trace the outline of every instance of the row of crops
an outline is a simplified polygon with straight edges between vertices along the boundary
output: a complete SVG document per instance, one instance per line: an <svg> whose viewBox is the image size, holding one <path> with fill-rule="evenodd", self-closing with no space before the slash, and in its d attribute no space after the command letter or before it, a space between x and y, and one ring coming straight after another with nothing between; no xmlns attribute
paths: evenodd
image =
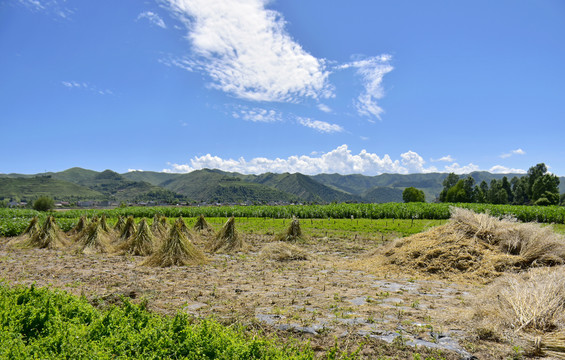
<svg viewBox="0 0 565 360"><path fill-rule="evenodd" d="M109 218L132 215L137 218L152 218L156 213L169 217L196 217L201 214L207 217L247 217L283 219L293 217L319 219L329 218L336 219L437 219L448 219L450 215L450 208L454 206L465 208L481 213L489 213L496 217L511 216L523 222L537 222L565 224L565 207L553 206L533 206L511 205L427 203L386 203L384 204L346 204L312 205L266 206L180 207L131 207L111 209L84 209L57 212L53 213L62 228L69 226L81 216L85 215L89 217L105 215ZM42 214L33 210L15 209L0 209L0 236L16 236L24 229L32 216L42 216Z"/></svg>

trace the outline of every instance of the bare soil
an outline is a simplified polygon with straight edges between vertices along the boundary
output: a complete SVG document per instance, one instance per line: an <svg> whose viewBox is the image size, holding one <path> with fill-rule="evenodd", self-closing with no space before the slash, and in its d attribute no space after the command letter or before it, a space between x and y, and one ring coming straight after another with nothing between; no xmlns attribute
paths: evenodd
<svg viewBox="0 0 565 360"><path fill-rule="evenodd" d="M242 323L254 331L288 340L309 341L316 351L326 351L337 343L342 348L354 351L362 344L361 355L365 358L384 358L413 359L415 353L440 359L471 359L473 355L480 359L504 359L516 353L511 344L500 339L496 341L480 340L472 323L470 304L484 285L477 283L454 283L446 281L382 274L376 269L370 273L348 266L374 251L379 245L375 240L353 237L349 239L314 238L297 244L310 255L311 260L282 262L267 260L259 256L262 246L274 240L272 236L242 233L251 248L244 253L228 254L206 254L209 261L206 265L162 268L141 266L144 257L114 256L105 254L79 255L60 250L20 249L6 246L7 239L0 239L0 278L12 284L49 286L84 296L99 307L119 301L121 296L147 302L149 310L165 314L184 312L200 317L212 317L225 324ZM194 244L203 250L208 239L202 238Z"/></svg>

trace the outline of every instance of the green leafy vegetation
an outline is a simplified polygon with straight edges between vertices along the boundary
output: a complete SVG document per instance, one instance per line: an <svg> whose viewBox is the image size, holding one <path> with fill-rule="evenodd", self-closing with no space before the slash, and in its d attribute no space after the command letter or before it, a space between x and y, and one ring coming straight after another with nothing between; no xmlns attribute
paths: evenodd
<svg viewBox="0 0 565 360"><path fill-rule="evenodd" d="M84 298L78 298L62 291L35 287L10 287L5 284L0 285L0 358L21 359L37 358L98 359L120 358L125 359L160 359L165 358L188 359L314 359L314 353L309 347L297 344L277 345L274 339L269 339L246 332L242 327L226 327L212 320L196 320L185 314L178 314L173 317L160 316L147 311L144 304L136 305L123 298L122 306L112 306L106 309L97 309ZM338 351L333 358L347 358L347 354L342 354Z"/></svg>
<svg viewBox="0 0 565 360"><path fill-rule="evenodd" d="M412 202L425 202L425 195L423 191L415 188L413 187L407 187L403 192L403 200L405 203Z"/></svg>
<svg viewBox="0 0 565 360"><path fill-rule="evenodd" d="M49 211L53 209L55 204L54 200L51 198L47 196L42 196L40 197L34 201L32 206L34 210L41 211Z"/></svg>

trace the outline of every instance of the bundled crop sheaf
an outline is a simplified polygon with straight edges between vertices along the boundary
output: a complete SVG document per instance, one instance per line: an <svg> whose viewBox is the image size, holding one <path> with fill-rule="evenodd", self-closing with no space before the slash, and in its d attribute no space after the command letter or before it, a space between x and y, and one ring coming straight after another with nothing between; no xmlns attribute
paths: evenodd
<svg viewBox="0 0 565 360"><path fill-rule="evenodd" d="M146 256L152 254L154 251L155 242L155 238L145 218L143 218L138 225L136 233L131 237L123 243L118 246L118 253L123 254L129 254L137 256Z"/></svg>
<svg viewBox="0 0 565 360"><path fill-rule="evenodd" d="M111 245L112 239L108 233L103 228L100 220L96 221L92 221L80 234L73 246L75 252L78 253L90 254L97 253L109 253L111 250Z"/></svg>
<svg viewBox="0 0 565 360"><path fill-rule="evenodd" d="M48 216L38 232L32 235L28 240L23 243L24 246L36 248L59 249L65 248L68 244L68 242L63 233L57 225L53 216Z"/></svg>
<svg viewBox="0 0 565 360"><path fill-rule="evenodd" d="M68 233L70 235L77 235L84 231L88 226L89 222L85 215L84 215L79 218L79 219L77 223Z"/></svg>
<svg viewBox="0 0 565 360"><path fill-rule="evenodd" d="M117 234L121 234L124 228L126 223L124 217L120 215L117 217L117 221L113 228L113 230L117 232Z"/></svg>
<svg viewBox="0 0 565 360"><path fill-rule="evenodd" d="M112 229L110 227L107 222L107 218L106 214L103 214L100 218L100 225L102 229L102 230L109 234L112 233Z"/></svg>
<svg viewBox="0 0 565 360"><path fill-rule="evenodd" d="M299 220L295 217L294 216L289 226L285 232L276 236L275 239L277 241L281 241L294 242L299 241L304 239L300 225Z"/></svg>
<svg viewBox="0 0 565 360"><path fill-rule="evenodd" d="M121 242L125 242L126 241L132 237L135 236L136 230L135 220L134 220L133 216L128 216L128 217L123 228L120 233L118 240Z"/></svg>
<svg viewBox="0 0 565 360"><path fill-rule="evenodd" d="M248 247L243 238L235 228L235 221L234 217L230 217L226 222L220 231L213 240L208 243L208 249L213 252L229 252L240 251Z"/></svg>
<svg viewBox="0 0 565 360"><path fill-rule="evenodd" d="M308 260L310 257L307 252L303 249L297 246L284 242L274 242L265 245L261 250L259 254L259 258L265 259L284 262L285 261Z"/></svg>
<svg viewBox="0 0 565 360"><path fill-rule="evenodd" d="M177 220L172 227L168 236L158 250L143 263L143 265L150 266L157 266L162 267L177 266L198 265L206 262L206 258L204 254L193 245L183 229L184 222Z"/></svg>
<svg viewBox="0 0 565 360"><path fill-rule="evenodd" d="M160 238L165 237L168 233L170 229L166 217L161 215L157 213L155 213L151 226L151 230L156 237Z"/></svg>
<svg viewBox="0 0 565 360"><path fill-rule="evenodd" d="M193 225L193 230L201 232L202 231L210 231L213 229L212 228L208 223L205 218L203 214L200 214L194 226Z"/></svg>

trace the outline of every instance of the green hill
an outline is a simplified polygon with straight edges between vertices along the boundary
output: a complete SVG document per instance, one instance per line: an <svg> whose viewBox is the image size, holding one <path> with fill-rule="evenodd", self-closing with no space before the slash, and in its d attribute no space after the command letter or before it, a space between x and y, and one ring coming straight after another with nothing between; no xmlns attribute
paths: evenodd
<svg viewBox="0 0 565 360"><path fill-rule="evenodd" d="M60 201L95 200L102 200L105 198L104 194L84 186L61 180L55 179L48 175L46 176L40 176L25 178L0 178L0 199L18 199L22 201L30 201L40 196L48 196Z"/></svg>
<svg viewBox="0 0 565 360"><path fill-rule="evenodd" d="M375 187L363 193L363 200L367 202L375 203L398 202L403 202L402 193L403 193L403 189L388 187Z"/></svg>
<svg viewBox="0 0 565 360"><path fill-rule="evenodd" d="M171 180L179 176L183 176L181 174L146 171L132 171L122 174L121 174L124 178L132 181L145 182L156 186L160 186L163 182Z"/></svg>

